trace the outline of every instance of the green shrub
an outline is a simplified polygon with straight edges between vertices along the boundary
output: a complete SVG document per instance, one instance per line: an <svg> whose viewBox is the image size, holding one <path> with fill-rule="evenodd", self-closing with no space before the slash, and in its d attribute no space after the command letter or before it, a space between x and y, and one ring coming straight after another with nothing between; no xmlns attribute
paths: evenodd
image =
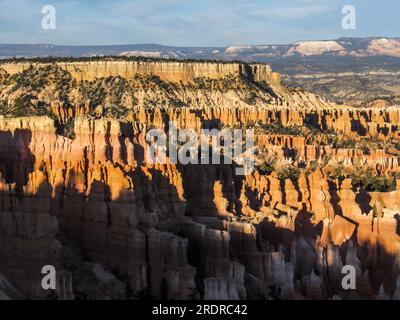
<svg viewBox="0 0 400 320"><path fill-rule="evenodd" d="M252 91L248 93L247 94L245 97L243 101L247 104L250 105L256 105L257 99L257 94L254 92Z"/></svg>
<svg viewBox="0 0 400 320"><path fill-rule="evenodd" d="M396 190L396 181L395 177L379 176L374 173L370 167L366 171L362 172L354 172L351 176L352 181L353 185L361 188L367 191L374 192L388 192Z"/></svg>
<svg viewBox="0 0 400 320"><path fill-rule="evenodd" d="M275 124L259 124L260 128L262 129L268 133L273 134L287 135L298 136L303 136L303 133L302 126L293 125L289 126L284 126L278 123L273 123Z"/></svg>
<svg viewBox="0 0 400 320"><path fill-rule="evenodd" d="M344 169L344 165L341 163L333 169L329 176L330 179L334 180L338 180L340 184L345 178Z"/></svg>
<svg viewBox="0 0 400 320"><path fill-rule="evenodd" d="M274 164L273 164L266 162L265 163L259 166L258 169L261 174L266 175L270 175L274 170L275 172L275 168Z"/></svg>
<svg viewBox="0 0 400 320"><path fill-rule="evenodd" d="M282 167L276 172L278 173L278 177L282 180L286 180L289 179L293 182L297 181L300 175L300 170L296 167L292 165L287 165Z"/></svg>
<svg viewBox="0 0 400 320"><path fill-rule="evenodd" d="M7 115L13 117L20 117L33 115L33 113L31 109L31 104L26 97L17 97L14 101L12 107L8 110Z"/></svg>

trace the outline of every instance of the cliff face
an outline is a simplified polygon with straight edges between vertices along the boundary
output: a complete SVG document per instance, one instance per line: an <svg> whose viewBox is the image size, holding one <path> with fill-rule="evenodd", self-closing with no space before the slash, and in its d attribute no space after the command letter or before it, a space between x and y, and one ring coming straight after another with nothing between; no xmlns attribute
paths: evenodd
<svg viewBox="0 0 400 320"><path fill-rule="evenodd" d="M149 90L124 120L101 116L93 120L82 110L82 116L65 113L73 132L69 137L60 134L60 117L36 117L0 118L0 272L23 298L48 298L50 293L41 289L41 266L50 264L56 266L59 285L55 296L62 299L81 298L238 299L283 298L287 299L372 298L399 298L400 248L399 216L400 212L399 156L391 141L399 141L400 112L398 107L365 109L337 106L311 94L281 90L274 91L276 104L258 100L255 106L243 103L233 91L211 92L185 88L188 107L173 108L160 105L144 105L147 97L156 92ZM167 131L170 120L179 128L254 128L257 149L256 170L243 177L234 175L235 165L202 165L148 164L143 157L149 145L145 138L148 130L155 127ZM351 264L357 269L357 290L345 291L341 286L342 266ZM72 106L58 104L60 114ZM270 97L262 88L259 96ZM203 105L204 101L213 101L209 107Z"/></svg>
<svg viewBox="0 0 400 320"><path fill-rule="evenodd" d="M175 62L161 61L151 62L129 61L97 61L95 62L80 62L56 63L59 67L71 73L72 77L79 81L92 81L99 78L115 77L119 76L127 79L132 78L136 75L153 75L158 76L161 80L173 82L193 82L194 79L203 77L213 79L220 79L229 76L242 76L246 78L258 81L266 81L278 85L280 81L280 77L278 73L274 73L269 65L263 64L230 63L184 62ZM9 63L1 65L1 68L11 75L18 73L30 67L30 63ZM41 65L46 66L46 64Z"/></svg>

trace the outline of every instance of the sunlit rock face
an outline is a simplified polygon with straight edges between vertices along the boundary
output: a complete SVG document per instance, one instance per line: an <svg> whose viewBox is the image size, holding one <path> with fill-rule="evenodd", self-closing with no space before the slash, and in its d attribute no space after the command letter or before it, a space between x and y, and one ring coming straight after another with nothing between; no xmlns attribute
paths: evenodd
<svg viewBox="0 0 400 320"><path fill-rule="evenodd" d="M220 79L230 75L237 75L253 79L257 81L266 81L276 84L280 81L280 74L274 73L269 65L263 64L230 63L200 62L173 62L165 61L145 62L147 63L132 61L96 61L94 62L82 62L58 63L59 67L69 72L73 78L79 81L91 81L100 78L115 77L119 76L127 79L132 78L136 75L153 75L157 76L162 80L173 82L193 82L195 78L204 77L215 79ZM29 68L29 63L25 63L16 64L2 64L1 68L10 74L15 74Z"/></svg>
<svg viewBox="0 0 400 320"><path fill-rule="evenodd" d="M398 155L385 149L366 151L327 142L326 132L356 140L366 137L389 143L399 138L400 112L399 107L362 109L335 105L309 93L288 91L272 83L275 100L261 100L255 105L248 104L232 91L215 93L186 88L187 95L192 97L191 104L181 108L135 105L125 120L106 116L89 117L85 110L81 114L60 112L66 106L60 105L52 116L0 118L0 298L17 298L184 299L377 299L399 299L400 263L400 179L386 190L359 185L351 173L358 167L369 167L378 175L394 177L400 172ZM258 151L256 170L242 177L235 174L235 164L149 164L144 156L149 147L145 134L154 127L167 132L170 120L180 129L192 128L199 132L210 123L219 127L254 127ZM166 68L141 62L140 67L150 73L159 74L169 81L200 74L217 77L220 73L261 72L272 74L268 66L217 65L166 64ZM104 63L82 66L85 77L96 78L121 72L128 67ZM57 271L57 291L50 293L41 287L43 265L54 265ZM356 269L356 290L343 290L342 267L350 264ZM313 127L313 137L284 131L272 132L268 126L275 123L284 128ZM60 134L59 122L72 121L73 137ZM263 159L271 154L275 156L274 170L262 167ZM281 168L296 167L297 175L284 174ZM343 172L338 176L331 167L340 163ZM143 101L154 93L134 93ZM172 79L182 68L189 71ZM266 75L253 81L270 80ZM69 73L74 65L64 65ZM260 89L260 96L268 94ZM126 71L125 78L133 75Z"/></svg>

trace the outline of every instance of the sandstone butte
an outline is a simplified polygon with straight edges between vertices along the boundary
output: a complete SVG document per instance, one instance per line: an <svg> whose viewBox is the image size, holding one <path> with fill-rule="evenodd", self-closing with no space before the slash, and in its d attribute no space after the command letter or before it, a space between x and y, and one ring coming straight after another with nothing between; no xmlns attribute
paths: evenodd
<svg viewBox="0 0 400 320"><path fill-rule="evenodd" d="M41 289L42 265L54 265L57 270L58 288L54 295L60 299L87 298L122 299L134 298L183 299L274 299L272 288L279 288L282 299L400 299L400 204L399 155L383 147L366 149L327 142L332 136L359 142L368 139L386 144L399 142L400 108L396 106L381 108L358 108L335 104L313 94L284 87L269 66L238 63L146 61L104 61L62 62L54 64L23 62L11 62L0 65L0 74L8 80L0 83L0 99L10 105L23 88L11 90L16 75L24 76L24 70L50 67L67 72L70 83L92 85L104 78L141 82L130 96L124 93L121 101L130 107L124 119L105 114L106 104L94 105L70 87L68 104L37 89L32 95L48 103L52 115L13 117L6 115L0 118L0 291L2 297L40 299L49 298L49 292ZM201 129L208 122L222 127L256 128L256 145L259 150L257 170L243 177L235 176L233 165L151 165L145 162L143 156L149 145L145 138L147 130L154 127L166 130L167 121L173 121L181 128ZM372 190L356 184L350 173L369 167L375 175L394 177L394 187L389 190ZM207 78L214 87L228 78L240 79L246 83L237 90L196 87L197 78ZM357 290L345 291L341 285L343 265L353 265L357 271ZM262 163L273 156L275 168L290 166L298 169L294 180L276 170L263 170ZM60 133L60 124L72 124L73 137ZM142 80L155 75L161 84L146 87ZM178 107L167 104L171 99L179 98L183 105ZM339 177L330 172L339 166L345 173ZM307 128L306 134L293 133L293 128ZM247 99L247 90L253 90L253 99ZM46 84L48 93L52 84Z"/></svg>

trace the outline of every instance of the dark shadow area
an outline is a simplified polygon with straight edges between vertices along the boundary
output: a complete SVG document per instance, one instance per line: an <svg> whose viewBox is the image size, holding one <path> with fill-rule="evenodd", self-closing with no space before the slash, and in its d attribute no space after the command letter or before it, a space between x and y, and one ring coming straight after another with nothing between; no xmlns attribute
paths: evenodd
<svg viewBox="0 0 400 320"><path fill-rule="evenodd" d="M352 190L356 193L356 198L355 200L356 202L359 206L360 207L363 214L368 214L372 209L371 204L370 206L371 201L371 197L368 193L368 192L363 189L360 189L358 193L356 189Z"/></svg>
<svg viewBox="0 0 400 320"><path fill-rule="evenodd" d="M35 162L35 157L31 152L29 147L32 137L30 130L24 129L16 129L13 133L9 131L5 132L0 130L0 174L7 184L15 183L15 188L17 196L20 197L23 195L23 186L27 185L28 176L33 170Z"/></svg>
<svg viewBox="0 0 400 320"><path fill-rule="evenodd" d="M341 200L338 194L337 184L334 182L330 180L328 182L330 193L331 199L330 197L330 202L332 205L335 215L343 216L343 212L341 207L339 204L340 200Z"/></svg>
<svg viewBox="0 0 400 320"><path fill-rule="evenodd" d="M400 237L400 214L397 214L393 217L395 218L397 223L396 230L397 235L399 235Z"/></svg>

